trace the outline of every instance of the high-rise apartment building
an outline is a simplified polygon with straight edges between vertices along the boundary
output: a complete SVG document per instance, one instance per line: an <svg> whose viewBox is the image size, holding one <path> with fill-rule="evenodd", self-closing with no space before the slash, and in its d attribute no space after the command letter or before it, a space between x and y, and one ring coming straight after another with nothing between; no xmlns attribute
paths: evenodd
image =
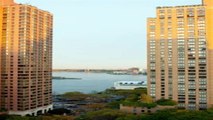
<svg viewBox="0 0 213 120"><path fill-rule="evenodd" d="M195 109L206 109L213 106L213 0L203 0L202 4L198 5L190 5L170 7L158 7L156 11L157 15L156 18L148 18L147 25L147 47L148 52L147 57L148 67L148 94L153 97L154 101L163 98L168 99L172 99L178 102L178 108Z"/></svg>
<svg viewBox="0 0 213 120"><path fill-rule="evenodd" d="M52 15L48 12L39 9L35 7L30 5L20 4L14 3L13 0L0 0L0 109L6 111L10 114L27 115L35 115L38 113L42 113L46 112L52 108L52 83L51 79L52 75L52 25L53 19Z"/></svg>

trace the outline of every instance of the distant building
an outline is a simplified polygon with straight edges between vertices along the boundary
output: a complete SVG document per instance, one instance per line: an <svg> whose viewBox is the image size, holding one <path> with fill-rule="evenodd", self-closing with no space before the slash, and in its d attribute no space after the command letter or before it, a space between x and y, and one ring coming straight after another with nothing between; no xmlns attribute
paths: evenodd
<svg viewBox="0 0 213 120"><path fill-rule="evenodd" d="M144 82L140 81L116 81L118 82L114 82L114 87L117 91L118 89L125 90L134 90L136 88L147 88L147 86Z"/></svg>
<svg viewBox="0 0 213 120"><path fill-rule="evenodd" d="M128 73L131 74L135 75L134 74L136 75L139 74L140 71L139 68L130 68L129 70L128 68Z"/></svg>
<svg viewBox="0 0 213 120"><path fill-rule="evenodd" d="M147 69L142 69L142 73L147 73Z"/></svg>
<svg viewBox="0 0 213 120"><path fill-rule="evenodd" d="M147 57L148 79L148 94L156 100L163 98L168 99L172 99L178 102L178 107L192 110L199 109L201 110L213 107L213 31L213 0L203 0L203 3L198 5L190 5L170 7L158 7L156 11L157 15L156 18L148 18L147 25L147 53L148 51Z"/></svg>
<svg viewBox="0 0 213 120"><path fill-rule="evenodd" d="M0 77L0 109L6 111L10 114L23 115L35 115L44 113L51 109L52 109L52 43L52 32L53 16L49 12L41 10L35 7L30 5L20 4L13 2L13 0L0 0L0 38Z"/></svg>

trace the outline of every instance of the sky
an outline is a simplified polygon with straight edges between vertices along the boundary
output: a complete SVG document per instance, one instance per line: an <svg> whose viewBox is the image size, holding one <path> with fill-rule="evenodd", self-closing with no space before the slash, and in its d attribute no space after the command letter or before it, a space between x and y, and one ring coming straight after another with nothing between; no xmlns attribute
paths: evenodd
<svg viewBox="0 0 213 120"><path fill-rule="evenodd" d="M155 11L157 6L168 6L185 5L200 4L202 0L14 0L18 3L29 4L50 12L54 15L53 52L53 68L58 69L103 69L121 69L133 67L146 68L146 19L149 17L155 17Z"/></svg>

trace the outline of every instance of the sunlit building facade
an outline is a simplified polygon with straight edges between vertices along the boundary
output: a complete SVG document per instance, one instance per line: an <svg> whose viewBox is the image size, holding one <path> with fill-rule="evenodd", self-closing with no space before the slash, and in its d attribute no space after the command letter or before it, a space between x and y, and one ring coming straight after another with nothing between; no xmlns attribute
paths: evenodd
<svg viewBox="0 0 213 120"><path fill-rule="evenodd" d="M52 75L52 30L53 16L48 12L39 9L35 7L30 5L20 4L14 3L13 0L0 0L0 110L6 111L10 114L25 115L35 115L40 114L46 112L52 108L52 83L51 79Z"/></svg>
<svg viewBox="0 0 213 120"><path fill-rule="evenodd" d="M192 5L169 7L158 7L156 11L158 16L155 18L148 18L147 25L147 53L148 82L148 94L153 97L154 101L162 98L167 99L172 99L178 102L178 108L184 108L194 110L198 110L206 109L213 106L213 101L213 0L203 0L201 5Z"/></svg>

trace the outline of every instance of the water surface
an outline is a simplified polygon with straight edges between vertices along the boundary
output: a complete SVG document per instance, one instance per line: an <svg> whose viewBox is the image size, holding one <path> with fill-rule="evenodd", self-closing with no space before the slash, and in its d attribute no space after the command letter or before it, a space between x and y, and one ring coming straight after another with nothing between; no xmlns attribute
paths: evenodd
<svg viewBox="0 0 213 120"><path fill-rule="evenodd" d="M105 89L113 87L115 81L146 81L146 76L142 75L113 75L105 73L93 73L75 72L53 72L53 76L67 77L72 78L82 78L79 80L80 79L73 80L75 79L67 80L68 79L60 80L53 80L53 93L56 94L61 94L66 92L70 92L77 91L85 93L90 93L95 91L97 92L104 91Z"/></svg>

